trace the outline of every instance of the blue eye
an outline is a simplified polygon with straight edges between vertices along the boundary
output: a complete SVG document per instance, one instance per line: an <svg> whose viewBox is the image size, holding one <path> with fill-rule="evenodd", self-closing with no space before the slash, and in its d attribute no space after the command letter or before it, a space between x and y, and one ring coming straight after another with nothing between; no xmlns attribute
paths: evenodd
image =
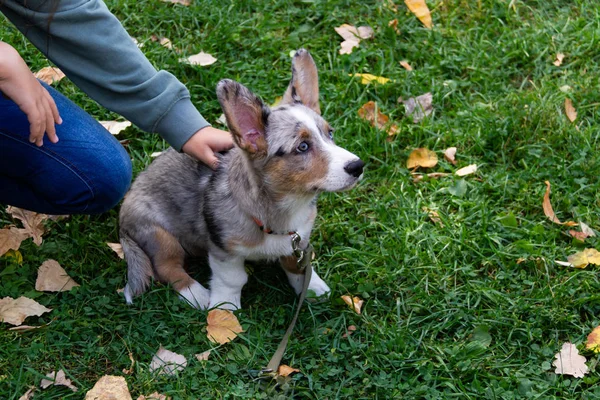
<svg viewBox="0 0 600 400"><path fill-rule="evenodd" d="M329 136L330 139L333 140L333 135L334 137L333 133L334 129L330 128L328 132Z"/></svg>
<svg viewBox="0 0 600 400"><path fill-rule="evenodd" d="M301 142L297 147L297 151L301 153L304 152L306 152L309 148L309 144L306 142Z"/></svg>

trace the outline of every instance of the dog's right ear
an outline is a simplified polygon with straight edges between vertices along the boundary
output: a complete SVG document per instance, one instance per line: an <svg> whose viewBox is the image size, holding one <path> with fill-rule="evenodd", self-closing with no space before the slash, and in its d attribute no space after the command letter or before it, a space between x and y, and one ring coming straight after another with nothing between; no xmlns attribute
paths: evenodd
<svg viewBox="0 0 600 400"><path fill-rule="evenodd" d="M248 153L255 158L264 158L267 154L267 143L265 137L265 128L270 110L260 99L244 86L232 80L226 79L220 81L217 86L217 96L226 118L228 126L233 136L236 145Z"/></svg>

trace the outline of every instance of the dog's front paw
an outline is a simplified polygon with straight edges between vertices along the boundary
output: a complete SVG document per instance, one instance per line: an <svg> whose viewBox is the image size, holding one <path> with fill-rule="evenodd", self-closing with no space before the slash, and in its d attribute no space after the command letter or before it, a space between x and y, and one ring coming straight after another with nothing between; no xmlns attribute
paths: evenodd
<svg viewBox="0 0 600 400"><path fill-rule="evenodd" d="M211 293L211 296L209 306L210 309L215 308L233 311L241 309L241 294L237 296L220 296L216 294Z"/></svg>
<svg viewBox="0 0 600 400"><path fill-rule="evenodd" d="M178 292L181 298L185 300L189 303L195 308L204 310L208 308L210 300L210 291L203 286L199 282L194 281L191 285L183 289Z"/></svg>
<svg viewBox="0 0 600 400"><path fill-rule="evenodd" d="M324 299L329 297L331 290L327 284L313 271L310 282L308 288L308 293L307 297L311 299L320 299L318 298Z"/></svg>

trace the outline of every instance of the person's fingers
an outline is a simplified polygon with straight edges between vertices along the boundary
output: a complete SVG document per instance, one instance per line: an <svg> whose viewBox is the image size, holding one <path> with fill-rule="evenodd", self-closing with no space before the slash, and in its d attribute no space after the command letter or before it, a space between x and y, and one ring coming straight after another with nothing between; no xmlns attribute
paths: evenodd
<svg viewBox="0 0 600 400"><path fill-rule="evenodd" d="M52 108L47 99L45 99L45 105L44 109L46 113L46 122L45 131L48 138L52 143L56 143L58 140L56 133L55 120ZM43 136L42 139L43 141Z"/></svg>
<svg viewBox="0 0 600 400"><path fill-rule="evenodd" d="M30 134L29 141L32 143L36 143L39 147L40 140L44 133L46 125L45 124L44 112L38 108L38 104L33 104L24 111L28 118L30 125Z"/></svg>
<svg viewBox="0 0 600 400"><path fill-rule="evenodd" d="M62 119L60 116L58 109L54 100L48 91L44 88L44 91L46 95L46 98L49 104L55 123L60 125L62 123Z"/></svg>
<svg viewBox="0 0 600 400"><path fill-rule="evenodd" d="M212 148L208 146L204 146L199 149L198 156L199 160L201 161L213 169L215 169L218 165L219 161L217 157L215 155L213 149L210 149Z"/></svg>

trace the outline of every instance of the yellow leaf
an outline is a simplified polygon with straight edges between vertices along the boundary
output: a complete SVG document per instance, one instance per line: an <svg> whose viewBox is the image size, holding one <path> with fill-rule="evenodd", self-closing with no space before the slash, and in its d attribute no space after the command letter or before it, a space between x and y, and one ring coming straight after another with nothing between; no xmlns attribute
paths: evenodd
<svg viewBox="0 0 600 400"><path fill-rule="evenodd" d="M63 79L65 75L58 67L52 67L48 66L50 67L45 67L40 70L34 74L35 77L50 85Z"/></svg>
<svg viewBox="0 0 600 400"><path fill-rule="evenodd" d="M356 73L354 74L349 74L350 76L359 77L361 78L361 83L366 85L371 83L372 82L376 82L381 84L385 84L391 80L388 78L377 76L370 74L366 74Z"/></svg>
<svg viewBox="0 0 600 400"><path fill-rule="evenodd" d="M586 349L593 351L595 353L600 353L600 326L598 326L588 335L586 345Z"/></svg>
<svg viewBox="0 0 600 400"><path fill-rule="evenodd" d="M115 376L105 375L99 379L91 390L86 393L85 400L111 400L115 399L124 400L131 400L132 398L130 392L129 392L127 383L124 377L120 376Z"/></svg>
<svg viewBox="0 0 600 400"><path fill-rule="evenodd" d="M574 122L576 120L577 116L577 112L573 106L572 102L569 98L565 98L565 111L566 115L570 122Z"/></svg>
<svg viewBox="0 0 600 400"><path fill-rule="evenodd" d="M589 248L574 254L567 257L568 262L572 264L576 268L585 268L589 264L600 265L600 252L593 248Z"/></svg>
<svg viewBox="0 0 600 400"><path fill-rule="evenodd" d="M281 376L286 377L295 372L300 372L300 370L299 369L290 367L282 364L282 365L279 366L277 371L277 375Z"/></svg>
<svg viewBox="0 0 600 400"><path fill-rule="evenodd" d="M364 302L365 301L356 296L352 297L348 295L344 295L340 297L344 300L344 302L348 305L353 308L353 309L357 314L361 314L361 309Z"/></svg>
<svg viewBox="0 0 600 400"><path fill-rule="evenodd" d="M238 333L243 332L243 330L236 316L230 310L214 309L209 312L207 318L207 336L211 342L222 344L227 343L236 338Z"/></svg>
<svg viewBox="0 0 600 400"><path fill-rule="evenodd" d="M42 263L38 270L38 274L35 285L35 290L40 291L59 292L71 290L74 287L79 286L66 272L57 261L49 259Z"/></svg>
<svg viewBox="0 0 600 400"><path fill-rule="evenodd" d="M551 186L549 181L545 181L546 187L547 185L546 191L544 195L543 202L543 206L544 214L554 223L571 227L572 226L577 226L578 224L572 221L562 222L557 218L553 210L552 206L550 202L550 190Z"/></svg>
<svg viewBox="0 0 600 400"><path fill-rule="evenodd" d="M432 21L429 9L424 0L404 0L409 10L422 22L425 27L430 28L432 27Z"/></svg>
<svg viewBox="0 0 600 400"><path fill-rule="evenodd" d="M30 316L39 316L52 310L45 307L33 300L22 296L17 299L14 299L10 297L5 297L0 300L0 322L5 322L16 326L21 325L26 318Z"/></svg>
<svg viewBox="0 0 600 400"><path fill-rule="evenodd" d="M409 169L418 168L416 167L431 168L438 164L438 159L436 153L428 149L424 148L417 148L411 152L407 161L407 168Z"/></svg>
<svg viewBox="0 0 600 400"><path fill-rule="evenodd" d="M392 123L391 125L389 122L389 117L381 113L377 108L377 104L373 101L369 101L362 106L358 111L359 117L366 120L371 123L371 125L379 129L384 130L391 136L395 135L399 129L397 125Z"/></svg>

